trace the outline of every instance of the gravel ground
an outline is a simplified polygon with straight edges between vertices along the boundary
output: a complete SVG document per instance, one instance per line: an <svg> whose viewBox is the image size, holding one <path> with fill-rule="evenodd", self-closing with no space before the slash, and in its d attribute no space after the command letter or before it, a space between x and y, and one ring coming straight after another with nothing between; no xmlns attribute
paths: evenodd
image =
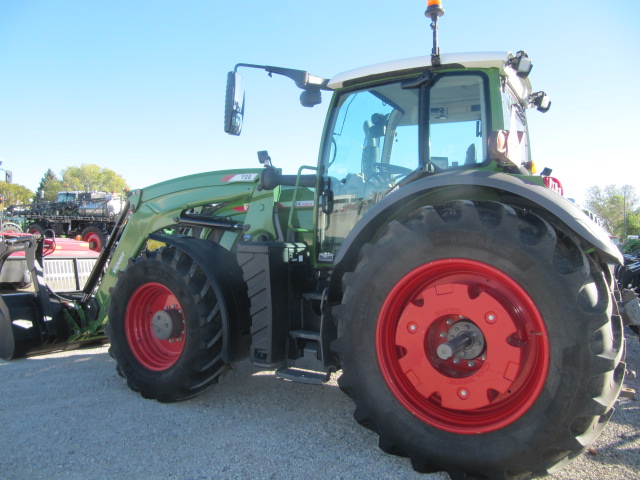
<svg viewBox="0 0 640 480"><path fill-rule="evenodd" d="M450 477L444 473L421 475L415 473L407 459L384 454L377 446L377 436L360 426L352 418L353 403L337 388L336 375L328 385L314 386L286 382L245 362L241 363L217 386L195 399L175 404L166 404L145 400L129 389L115 371L115 362L108 356L106 346L0 363L0 383L3 387L0 405L1 438L0 477L7 480L67 479L169 479L192 480L219 479L410 479L446 480ZM591 449L560 472L546 478L561 479L640 479L640 402L622 398L610 423ZM627 360L629 370L640 370L640 344L629 334ZM640 381L627 375L626 386L640 391Z"/></svg>

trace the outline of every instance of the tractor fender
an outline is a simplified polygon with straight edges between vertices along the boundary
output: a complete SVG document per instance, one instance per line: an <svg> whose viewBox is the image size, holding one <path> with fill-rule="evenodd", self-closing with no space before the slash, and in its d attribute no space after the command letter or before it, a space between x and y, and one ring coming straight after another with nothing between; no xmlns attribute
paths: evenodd
<svg viewBox="0 0 640 480"><path fill-rule="evenodd" d="M242 359L248 355L250 322L249 309L249 303L246 285L242 277L242 273L234 255L223 247L215 242L192 237L168 235L159 233L151 233L149 239L179 248L192 258L203 270L211 284L221 309L223 341L223 360L228 363Z"/></svg>
<svg viewBox="0 0 640 480"><path fill-rule="evenodd" d="M500 201L532 207L539 211L545 211L560 220L572 231L601 253L608 262L622 264L622 255L611 241L607 233L574 204L560 195L526 177L479 170L468 170L460 172L448 172L419 179L390 193L365 214L347 236L334 260L334 272L330 289L330 296L339 295L340 281L343 273L354 269L358 254L363 245L375 238L385 225L395 219L401 219L417 208L426 205L433 205L457 199L479 199L496 198Z"/></svg>

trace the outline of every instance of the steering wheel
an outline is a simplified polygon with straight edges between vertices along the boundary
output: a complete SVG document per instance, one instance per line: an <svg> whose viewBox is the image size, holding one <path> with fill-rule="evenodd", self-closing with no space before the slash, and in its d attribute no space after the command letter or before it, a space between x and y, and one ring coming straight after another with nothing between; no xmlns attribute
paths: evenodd
<svg viewBox="0 0 640 480"><path fill-rule="evenodd" d="M377 171L374 173L382 175L405 175L412 172L413 170L409 168L387 163L374 163L373 166Z"/></svg>
<svg viewBox="0 0 640 480"><path fill-rule="evenodd" d="M372 163L373 172L369 177L367 181L374 185L377 190L381 188L386 189L393 183L394 179L393 177L399 175L406 175L414 170L409 168L387 163Z"/></svg>

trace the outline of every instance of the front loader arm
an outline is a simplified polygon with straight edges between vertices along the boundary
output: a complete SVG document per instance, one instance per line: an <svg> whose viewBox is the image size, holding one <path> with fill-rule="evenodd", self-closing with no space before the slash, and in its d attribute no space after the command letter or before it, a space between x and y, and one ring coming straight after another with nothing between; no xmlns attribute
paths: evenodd
<svg viewBox="0 0 640 480"><path fill-rule="evenodd" d="M153 185L133 192L129 198L129 213L121 235L114 244L112 252L103 251L102 255L108 255L109 259L100 282L93 295L97 303L97 314L93 315L94 320L87 325L80 336L91 336L101 332L108 320L107 314L110 297L110 290L116 283L118 272L126 267L130 259L136 258L146 246L149 235L178 223L180 218L185 216L185 212L200 207L223 204L240 205L259 202L273 204L274 193L257 190L258 181L262 168L253 170L232 170L209 172L183 177ZM241 228L247 212L234 215L234 222ZM223 212L234 213L243 209L231 210L223 210Z"/></svg>

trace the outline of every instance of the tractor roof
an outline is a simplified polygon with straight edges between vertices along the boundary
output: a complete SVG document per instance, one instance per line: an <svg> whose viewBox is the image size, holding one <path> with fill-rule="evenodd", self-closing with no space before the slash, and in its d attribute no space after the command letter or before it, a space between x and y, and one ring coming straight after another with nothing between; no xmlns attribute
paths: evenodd
<svg viewBox="0 0 640 480"><path fill-rule="evenodd" d="M398 75L409 74L413 71L417 73L427 67L432 66L430 55L385 62L358 68L341 73L333 77L328 84L329 89L335 89L372 80L385 78ZM508 52L474 52L472 53L454 53L441 55L441 62L443 66L454 64L461 65L467 68L498 68L502 74L516 77L512 68L506 68L507 62L513 55Z"/></svg>

